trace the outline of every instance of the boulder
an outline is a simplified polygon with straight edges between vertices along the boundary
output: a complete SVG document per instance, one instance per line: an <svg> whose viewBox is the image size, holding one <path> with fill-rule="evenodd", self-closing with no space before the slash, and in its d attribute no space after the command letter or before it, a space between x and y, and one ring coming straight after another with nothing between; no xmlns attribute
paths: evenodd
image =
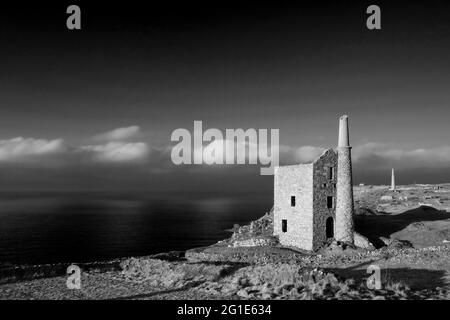
<svg viewBox="0 0 450 320"><path fill-rule="evenodd" d="M410 241L397 239L398 238L392 238L380 237L379 240L384 243L387 248L392 249L399 249L412 248L414 247Z"/></svg>
<svg viewBox="0 0 450 320"><path fill-rule="evenodd" d="M406 240L402 240L394 238L393 238L391 242L389 243L388 248L391 249L401 249L412 248L414 247L410 241Z"/></svg>
<svg viewBox="0 0 450 320"><path fill-rule="evenodd" d="M385 196L381 196L380 200L383 201L384 201L388 202L393 201L393 197L390 195L383 195Z"/></svg>
<svg viewBox="0 0 450 320"><path fill-rule="evenodd" d="M389 238L384 237L380 237L379 240L387 246L389 246L393 240Z"/></svg>
<svg viewBox="0 0 450 320"><path fill-rule="evenodd" d="M354 245L357 247L369 250L375 250L375 248L372 244L367 238L356 232L354 232Z"/></svg>

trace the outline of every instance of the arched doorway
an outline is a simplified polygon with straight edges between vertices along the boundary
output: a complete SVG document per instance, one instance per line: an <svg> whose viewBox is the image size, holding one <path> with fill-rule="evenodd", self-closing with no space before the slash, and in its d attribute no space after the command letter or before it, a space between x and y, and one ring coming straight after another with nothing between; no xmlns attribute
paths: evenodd
<svg viewBox="0 0 450 320"><path fill-rule="evenodd" d="M326 238L334 238L334 221L332 217L328 217L326 221Z"/></svg>

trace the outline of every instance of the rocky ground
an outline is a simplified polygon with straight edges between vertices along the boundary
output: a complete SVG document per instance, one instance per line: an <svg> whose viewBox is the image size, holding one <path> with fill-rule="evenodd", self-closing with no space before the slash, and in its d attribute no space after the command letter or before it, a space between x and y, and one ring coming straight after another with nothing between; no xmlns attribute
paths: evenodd
<svg viewBox="0 0 450 320"><path fill-rule="evenodd" d="M423 187L393 193L386 188L365 186L355 189L356 210L358 214L355 219L357 232L371 240L375 247L363 249L336 242L330 242L317 252L305 252L290 248L281 247L272 235L272 213L268 212L260 219L245 226L234 226L232 236L212 246L192 249L185 252L173 252L146 257L123 259L106 262L81 265L81 290L67 290L65 272L67 265L57 265L0 267L0 299L7 299L450 299L450 214L441 207L435 208L419 205L418 200L408 199L404 192L416 194L420 197L440 197L420 200L436 200L441 206L446 206L447 188ZM368 267L374 265L380 269L381 288L372 288L367 285ZM403 212L400 208L409 207Z"/></svg>
<svg viewBox="0 0 450 320"><path fill-rule="evenodd" d="M450 184L441 184L439 185L414 185L398 186L395 191L391 191L388 186L360 186L354 187L354 192L356 215L362 215L396 214L423 206L430 207L440 211L445 211L450 212Z"/></svg>
<svg viewBox="0 0 450 320"><path fill-rule="evenodd" d="M67 276L60 276L22 281L0 285L0 296L4 299L450 299L450 245L420 249L389 249L361 252L348 252L344 255L295 255L289 262L290 250L280 249L273 252L270 248L253 254L257 262L252 262L248 254L244 255L241 262L237 261L239 253L234 254L236 261L223 262L191 261L187 258L176 261L168 261L151 258L134 258L123 260L117 270L104 271L94 270L83 272L81 278L82 286L80 290L69 290L66 286ZM381 271L381 288L370 290L367 285L367 267L374 264L379 266ZM270 257L262 264L263 257ZM282 261L272 262L282 257Z"/></svg>

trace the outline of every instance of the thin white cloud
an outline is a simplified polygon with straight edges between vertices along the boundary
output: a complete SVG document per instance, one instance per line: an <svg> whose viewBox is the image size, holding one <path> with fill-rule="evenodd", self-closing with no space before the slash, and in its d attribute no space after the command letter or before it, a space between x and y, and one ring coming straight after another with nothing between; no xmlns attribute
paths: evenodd
<svg viewBox="0 0 450 320"><path fill-rule="evenodd" d="M106 132L97 135L93 138L97 141L103 141L107 142L118 141L124 141L138 137L141 133L140 127L136 125L131 126L119 128Z"/></svg>
<svg viewBox="0 0 450 320"><path fill-rule="evenodd" d="M143 162L149 159L150 148L145 142L134 142L114 141L101 144L97 144L82 146L67 146L63 139L53 139L49 140L30 137L26 138L22 137L18 137L5 140L0 140L0 162L11 164L16 163L22 163L33 164L39 166L54 166L75 165L93 163L112 163ZM131 132L136 130L129 129L128 132L112 130L117 133L111 135L119 138L132 137Z"/></svg>
<svg viewBox="0 0 450 320"><path fill-rule="evenodd" d="M17 137L12 139L0 140L0 163L29 163L38 165L57 166L85 164L105 164L148 163L149 168L173 168L170 158L171 145L160 149L152 147L144 142L110 141L79 146L67 146L63 139L42 139L31 137ZM429 148L404 149L381 143L368 142L352 148L352 154L354 165L363 170L394 167L400 169L423 168L450 168L450 146L444 146ZM322 154L325 148L317 146L308 146L294 147L281 145L279 149L280 165L312 162ZM235 146L229 141L224 139L215 141L204 146L201 152L204 160L215 158L226 159L226 149ZM104 138L113 139L122 139L134 137L141 131L137 125L131 127L112 130L107 134L103 134ZM268 153L268 150L262 150L257 145L245 142L245 163L256 162L258 150ZM200 150L193 150L193 155L199 155ZM235 164L237 154L235 151Z"/></svg>
<svg viewBox="0 0 450 320"><path fill-rule="evenodd" d="M203 158L204 163L213 163L215 159L221 159L221 163L226 163L227 150L233 150L234 154L232 161L233 165L237 163L241 155L240 161L244 161L246 163L257 164L259 160L259 151L262 155L266 155L270 154L270 144L260 145L246 140L238 142L226 139L216 139L213 141L205 144L200 148L195 148L194 151L193 158L198 157Z"/></svg>
<svg viewBox="0 0 450 320"><path fill-rule="evenodd" d="M443 146L431 148L419 148L410 150L406 150L379 143L367 143L354 148L353 157L354 161L358 163L369 163L374 166L381 167L393 166L403 168L430 167L441 168L450 166L450 146Z"/></svg>
<svg viewBox="0 0 450 320"><path fill-rule="evenodd" d="M326 149L322 147L311 146L293 147L282 145L280 148L280 160L282 164L310 163L318 158Z"/></svg>
<svg viewBox="0 0 450 320"><path fill-rule="evenodd" d="M0 140L0 161L12 161L29 160L38 157L45 156L49 156L62 153L66 151L66 148L62 139L57 139L51 140L31 138L16 137L8 140Z"/></svg>
<svg viewBox="0 0 450 320"><path fill-rule="evenodd" d="M423 167L438 168L450 167L450 146L443 146L431 148L420 148L407 150L407 149L396 148L387 144L371 142L366 143L352 148L352 158L355 165L370 168L388 168L392 167L401 168L419 168ZM294 147L283 145L280 148L280 162L283 164L308 163L313 161L321 155L325 148L314 146L310 146Z"/></svg>
<svg viewBox="0 0 450 320"><path fill-rule="evenodd" d="M120 142L111 142L101 145L95 145L83 146L79 148L80 151L85 152L91 155L91 159L96 162L111 163L138 162L141 161L145 161L148 157L150 150L149 146L145 143L141 142L132 143Z"/></svg>

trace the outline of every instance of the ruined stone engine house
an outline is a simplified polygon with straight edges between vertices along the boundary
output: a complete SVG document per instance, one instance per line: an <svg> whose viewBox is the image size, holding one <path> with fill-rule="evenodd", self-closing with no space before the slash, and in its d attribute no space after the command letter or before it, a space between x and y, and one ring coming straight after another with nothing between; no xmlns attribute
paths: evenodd
<svg viewBox="0 0 450 320"><path fill-rule="evenodd" d="M353 206L352 171L347 116L341 116L339 130L339 140L337 152L332 149L328 149L312 163L276 167L274 174L274 235L278 236L282 245L295 247L306 250L317 250L330 238L353 244Z"/></svg>

